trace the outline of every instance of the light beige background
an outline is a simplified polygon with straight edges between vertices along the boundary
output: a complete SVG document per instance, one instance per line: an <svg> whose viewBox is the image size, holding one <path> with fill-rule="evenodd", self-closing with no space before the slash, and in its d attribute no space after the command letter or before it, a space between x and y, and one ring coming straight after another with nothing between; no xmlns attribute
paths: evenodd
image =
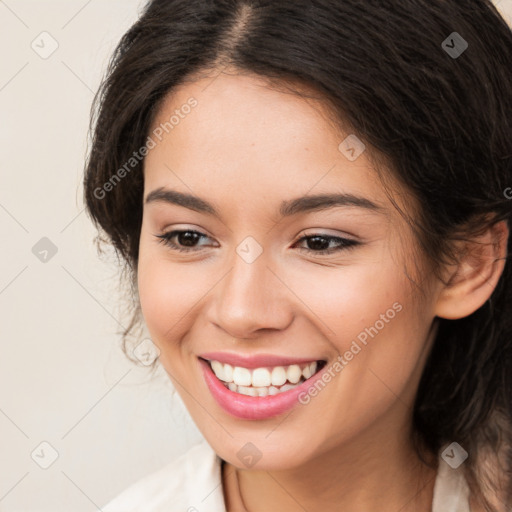
<svg viewBox="0 0 512 512"><path fill-rule="evenodd" d="M129 363L119 349L118 325L126 323L116 292L117 274L112 259L99 260L93 242L95 233L83 210L81 182L86 145L90 105L110 55L123 32L136 20L142 0L0 0L0 384L0 511L93 512L135 480L155 470L182 453L201 438L162 370L151 380L148 372ZM58 253L42 263L31 250L42 237L50 238ZM502 0L495 2L512 25L512 0ZM45 60L31 47L32 41L41 54L58 44L57 50ZM46 469L42 469L54 453L59 457Z"/></svg>

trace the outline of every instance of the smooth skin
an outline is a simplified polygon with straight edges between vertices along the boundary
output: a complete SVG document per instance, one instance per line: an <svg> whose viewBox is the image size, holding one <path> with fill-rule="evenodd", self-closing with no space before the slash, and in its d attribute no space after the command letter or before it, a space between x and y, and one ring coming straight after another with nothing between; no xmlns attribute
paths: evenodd
<svg viewBox="0 0 512 512"><path fill-rule="evenodd" d="M164 123L193 96L198 103L146 156L144 172L144 198L159 188L192 194L211 204L219 216L160 200L144 203L138 270L138 288L143 315L163 365L202 434L226 464L223 473L223 489L228 511L365 511L395 512L399 510L431 511L436 472L420 463L410 441L412 405L436 328L435 317L460 318L471 314L489 298L503 270L508 230L503 223L481 236L473 254L444 270L449 286L436 279L421 255L409 227L390 202L370 160L367 150L352 162L337 148L346 136L329 123L323 103L269 87L259 76L225 72L185 83L165 99L153 121L152 130ZM241 420L226 413L211 396L202 375L197 356L208 351L229 351L244 354L268 353L327 360L329 365L346 352L357 335L374 324L396 302L403 308L307 405L297 405L291 412L264 420ZM355 206L337 206L280 217L281 203L303 195L350 193L379 205L378 211ZM254 262L248 263L235 252L238 245L250 235L264 251ZM247 468L236 453L250 441L263 455L256 465ZM174 230L195 230L202 235L175 236L171 241L190 252L179 252L157 237ZM335 239L303 239L307 235L339 237L356 241L360 244L348 248ZM402 192L394 199L407 210L416 204ZM324 248L334 249L330 254L318 254ZM421 283L422 294L412 282Z"/></svg>

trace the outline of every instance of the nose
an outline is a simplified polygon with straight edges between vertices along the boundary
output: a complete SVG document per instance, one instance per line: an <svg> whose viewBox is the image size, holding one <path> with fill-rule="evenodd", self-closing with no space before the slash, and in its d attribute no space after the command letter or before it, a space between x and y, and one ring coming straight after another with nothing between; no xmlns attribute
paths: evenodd
<svg viewBox="0 0 512 512"><path fill-rule="evenodd" d="M240 339L251 339L261 336L262 332L268 330L282 330L287 328L293 320L293 305L290 299L290 292L272 269L268 265L268 261L264 253L250 264L236 254L233 259L233 264L230 270L215 288L213 300L210 304L208 319L231 336Z"/></svg>

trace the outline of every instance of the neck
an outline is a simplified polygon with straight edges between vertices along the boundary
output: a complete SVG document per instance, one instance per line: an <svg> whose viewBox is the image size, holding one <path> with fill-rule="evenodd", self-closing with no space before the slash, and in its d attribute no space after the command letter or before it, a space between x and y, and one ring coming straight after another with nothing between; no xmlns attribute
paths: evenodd
<svg viewBox="0 0 512 512"><path fill-rule="evenodd" d="M401 510L420 512L431 512L433 491L437 470L424 465L416 455L411 443L406 443L403 436L396 436L394 441L383 443L369 431L356 442L328 449L302 466L278 471L252 470L242 470L226 462L223 471L227 512L261 512L271 510L280 510L288 512L314 512L318 511L327 512L343 510L357 511L378 510L382 512L394 512ZM430 462L436 465L436 460L433 456Z"/></svg>

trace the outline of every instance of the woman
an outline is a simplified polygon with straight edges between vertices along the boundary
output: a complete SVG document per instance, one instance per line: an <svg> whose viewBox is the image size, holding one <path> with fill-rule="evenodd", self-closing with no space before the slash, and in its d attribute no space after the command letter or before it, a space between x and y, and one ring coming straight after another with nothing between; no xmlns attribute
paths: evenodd
<svg viewBox="0 0 512 512"><path fill-rule="evenodd" d="M145 511L407 511L462 512L511 510L512 328L512 271L509 263L512 171L512 33L491 3L485 0L314 0L152 0L120 43L98 96L92 143L85 176L85 197L90 216L126 262L138 304L127 337L143 316L162 364L206 440L166 467L136 483L102 509L106 512Z"/></svg>

